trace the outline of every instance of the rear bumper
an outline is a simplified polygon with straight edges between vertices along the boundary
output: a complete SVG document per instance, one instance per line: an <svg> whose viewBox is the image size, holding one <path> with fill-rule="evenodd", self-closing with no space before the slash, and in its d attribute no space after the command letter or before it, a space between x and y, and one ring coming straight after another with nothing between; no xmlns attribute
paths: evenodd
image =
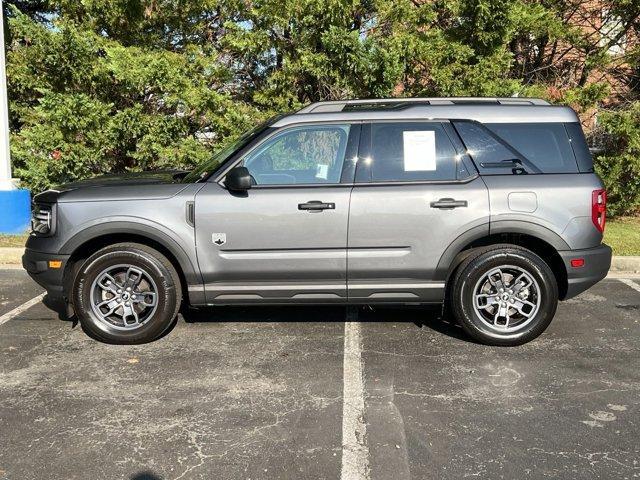
<svg viewBox="0 0 640 480"><path fill-rule="evenodd" d="M64 301L66 294L64 286L64 274L70 255L64 255L45 253L32 250L27 248L22 258L22 263L23 267L34 281L47 290L48 297L52 301ZM61 261L62 263L59 268L50 268L49 261Z"/></svg>
<svg viewBox="0 0 640 480"><path fill-rule="evenodd" d="M606 277L611 264L612 250L608 245L603 244L594 248L559 252L565 266L567 273L567 291L562 300L571 298L583 292ZM571 266L571 259L584 259L584 265L576 268Z"/></svg>

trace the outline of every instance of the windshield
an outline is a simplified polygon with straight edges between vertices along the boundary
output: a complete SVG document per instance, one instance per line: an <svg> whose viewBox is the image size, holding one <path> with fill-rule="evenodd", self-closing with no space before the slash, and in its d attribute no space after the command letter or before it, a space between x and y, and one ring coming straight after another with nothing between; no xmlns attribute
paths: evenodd
<svg viewBox="0 0 640 480"><path fill-rule="evenodd" d="M274 117L246 132L236 140L221 150L215 153L211 159L203 162L183 178L183 183L194 183L206 177L217 170L223 164L237 151L250 143L281 116Z"/></svg>

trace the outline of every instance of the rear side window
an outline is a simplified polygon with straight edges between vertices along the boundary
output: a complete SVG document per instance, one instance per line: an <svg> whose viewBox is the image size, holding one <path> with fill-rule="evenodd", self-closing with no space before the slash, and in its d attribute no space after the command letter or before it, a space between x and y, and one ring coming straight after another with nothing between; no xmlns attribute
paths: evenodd
<svg viewBox="0 0 640 480"><path fill-rule="evenodd" d="M544 173L574 173L578 172L575 158L564 123L525 123L521 124L484 124L497 135L504 140L535 165Z"/></svg>
<svg viewBox="0 0 640 480"><path fill-rule="evenodd" d="M567 123L565 126L567 132L574 152L579 169L582 172L594 172L592 156L590 152L582 129L579 123Z"/></svg>
<svg viewBox="0 0 640 480"><path fill-rule="evenodd" d="M453 121L455 127L480 171L486 175L516 173L578 173L578 167L568 132L563 123L488 124L482 124L470 121ZM520 163L523 168L496 168L499 162L512 165Z"/></svg>
<svg viewBox="0 0 640 480"><path fill-rule="evenodd" d="M469 121L453 121L455 128L466 146L467 152L474 161L481 174L488 175L522 173L539 173L538 169L525 158L484 126L477 122Z"/></svg>
<svg viewBox="0 0 640 480"><path fill-rule="evenodd" d="M402 122L398 123L371 123L371 144L370 157L367 161L366 167L370 173L368 179L373 182L412 181L454 181L459 176L467 176L466 170L461 173L457 170L464 169L464 165L458 161L455 150L449 138L442 125L438 123L412 122Z"/></svg>

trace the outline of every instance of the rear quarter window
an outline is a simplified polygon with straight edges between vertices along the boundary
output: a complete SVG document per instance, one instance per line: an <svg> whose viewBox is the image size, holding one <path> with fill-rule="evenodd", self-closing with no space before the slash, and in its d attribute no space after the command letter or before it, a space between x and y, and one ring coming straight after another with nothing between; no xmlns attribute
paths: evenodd
<svg viewBox="0 0 640 480"><path fill-rule="evenodd" d="M544 173L578 173L578 167L576 160L565 125L561 123L538 123L504 124L487 123L485 126L520 153Z"/></svg>
<svg viewBox="0 0 640 480"><path fill-rule="evenodd" d="M565 126L567 132L574 152L579 169L582 172L594 172L593 159L588 146L582 129L580 124L576 122L577 123L566 123Z"/></svg>

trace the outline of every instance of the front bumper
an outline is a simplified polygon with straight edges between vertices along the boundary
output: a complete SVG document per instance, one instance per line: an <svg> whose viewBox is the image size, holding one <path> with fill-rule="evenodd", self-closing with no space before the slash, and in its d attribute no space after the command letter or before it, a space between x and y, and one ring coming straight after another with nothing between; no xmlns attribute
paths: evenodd
<svg viewBox="0 0 640 480"><path fill-rule="evenodd" d="M610 247L604 243L599 246L594 248L559 252L565 266L567 273L567 291L563 298L565 300L576 296L605 278L609 270L611 263L612 251ZM580 267L571 267L571 259L584 259L584 265Z"/></svg>
<svg viewBox="0 0 640 480"><path fill-rule="evenodd" d="M70 255L53 254L40 252L27 248L22 258L22 265L34 281L47 290L48 296L51 301L59 301L63 302L66 296L64 279L64 275ZM58 264L49 262L61 262L59 267L52 268Z"/></svg>

